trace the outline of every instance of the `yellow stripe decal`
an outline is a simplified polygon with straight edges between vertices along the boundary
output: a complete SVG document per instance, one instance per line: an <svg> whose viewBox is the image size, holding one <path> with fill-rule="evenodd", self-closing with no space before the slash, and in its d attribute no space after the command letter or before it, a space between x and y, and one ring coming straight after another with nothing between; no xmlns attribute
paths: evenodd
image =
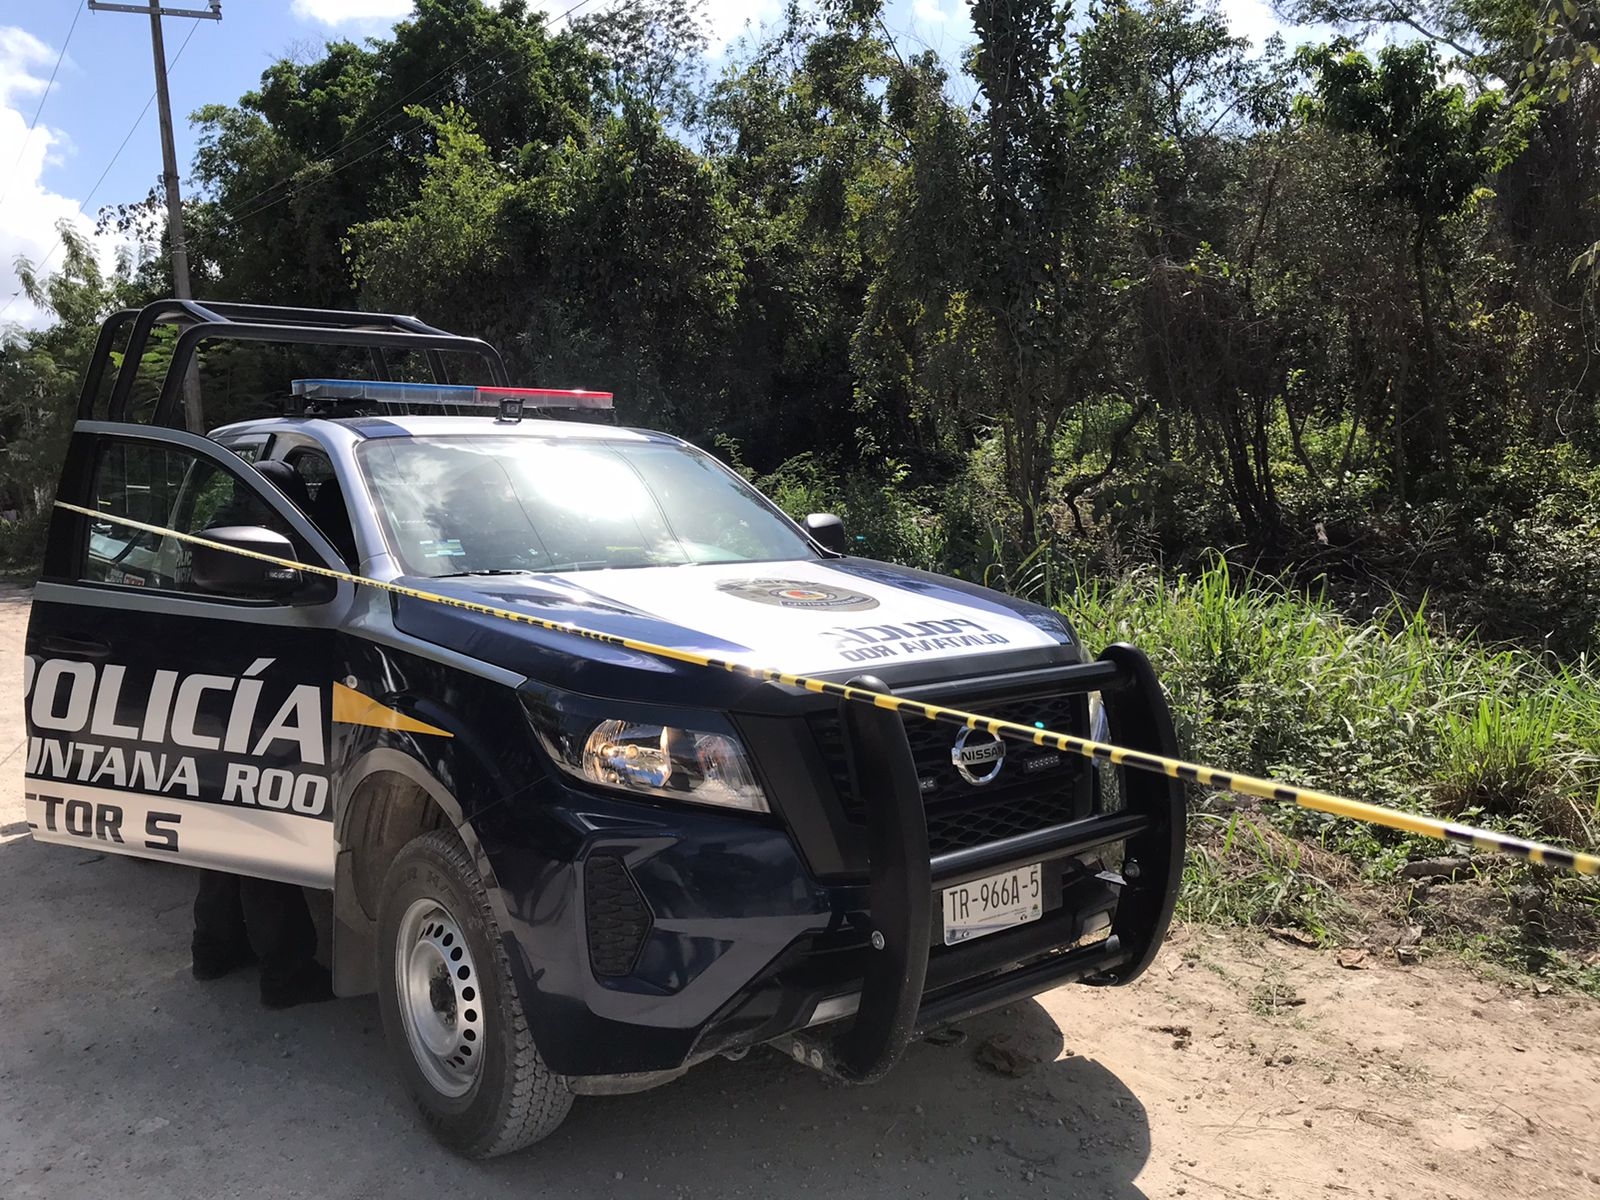
<svg viewBox="0 0 1600 1200"><path fill-rule="evenodd" d="M354 724L401 731L427 734L448 738L454 736L450 732L406 715L384 705L341 683L334 682L332 696L332 720L337 723Z"/></svg>
<svg viewBox="0 0 1600 1200"><path fill-rule="evenodd" d="M996 735L1050 747L1068 753L1160 774L1266 800L1278 801L1427 837L1464 844L1537 863L1561 866L1587 875L1600 875L1600 854L1564 849L1261 778L1218 771L1213 768L940 706L936 706L822 680L719 659L690 651L586 629L570 622L558 622L520 612L222 544L202 537L57 501L56 507L87 517L331 579L551 631L571 635L689 665L721 669L765 682L774 682L967 728L983 728Z"/></svg>

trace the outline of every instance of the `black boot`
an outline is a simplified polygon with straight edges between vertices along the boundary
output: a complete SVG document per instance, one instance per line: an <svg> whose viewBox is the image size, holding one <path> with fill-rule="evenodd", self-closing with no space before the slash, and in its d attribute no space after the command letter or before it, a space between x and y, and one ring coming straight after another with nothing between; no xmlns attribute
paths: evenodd
<svg viewBox="0 0 1600 1200"><path fill-rule="evenodd" d="M260 982L260 1002L269 1009L284 1009L302 1004L328 1001L334 999L330 972L314 960L305 960L288 971L272 972L263 970Z"/></svg>
<svg viewBox="0 0 1600 1200"><path fill-rule="evenodd" d="M257 963L257 957L247 941L220 944L204 943L197 939L192 945L192 973L195 980L206 981L220 979L236 970Z"/></svg>
<svg viewBox="0 0 1600 1200"><path fill-rule="evenodd" d="M191 945L193 977L205 981L218 979L257 961L246 931L238 877L219 872L201 871L194 910L195 924Z"/></svg>
<svg viewBox="0 0 1600 1200"><path fill-rule="evenodd" d="M261 1002L268 1008L278 1009L333 999L330 973L316 961L317 935L302 889L295 885L245 877L240 884L245 919L261 959Z"/></svg>

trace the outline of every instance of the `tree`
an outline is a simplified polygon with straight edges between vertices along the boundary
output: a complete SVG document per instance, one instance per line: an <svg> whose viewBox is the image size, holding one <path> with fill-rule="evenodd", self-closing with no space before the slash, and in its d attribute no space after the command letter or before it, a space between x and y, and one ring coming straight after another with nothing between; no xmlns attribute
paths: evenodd
<svg viewBox="0 0 1600 1200"><path fill-rule="evenodd" d="M680 127L693 127L699 120L704 74L703 57L708 38L705 16L705 0L637 0L575 19L574 28L612 68L614 93L620 106L624 98L638 101Z"/></svg>
<svg viewBox="0 0 1600 1200"><path fill-rule="evenodd" d="M926 80L932 64L920 63L921 81L908 76L898 90L902 106L916 118L909 177L901 194L907 215L920 222L921 238L904 230L890 236L899 259L888 268L903 286L902 319L922 328L916 340L931 349L969 422L995 425L1002 443L1006 486L1019 511L1019 538L1028 546L1049 529L1045 511L1062 421L1100 387L1122 306L1117 283L1122 238L1115 205L1123 148L1116 112L1127 94L1116 71L1068 37L1071 9L1041 0L1008 3L975 0L971 10L978 40L966 65L980 96L968 121L928 103Z"/></svg>
<svg viewBox="0 0 1600 1200"><path fill-rule="evenodd" d="M365 302L376 307L409 306L452 327L472 329L502 345L516 374L547 385L615 387L627 418L694 430L715 428L723 417L718 336L730 310L739 270L719 175L662 130L656 113L639 100L628 99L621 114L599 119L582 142L570 140L553 153L513 164L497 163L465 112L417 113L433 133L418 194L392 216L354 225L348 239Z"/></svg>
<svg viewBox="0 0 1600 1200"><path fill-rule="evenodd" d="M1349 34L1357 44L1371 42L1379 35L1397 45L1420 43L1483 83L1492 80L1503 86L1515 84L1521 73L1522 47L1537 27L1539 0L1274 0L1273 7L1281 17L1300 24L1332 26Z"/></svg>
<svg viewBox="0 0 1600 1200"><path fill-rule="evenodd" d="M136 302L131 251L123 249L108 273L101 270L92 244L67 220L56 227L64 249L62 266L47 277L25 258L17 261L19 280L29 301L53 315L54 323L42 331L0 330L0 494L0 508L18 513L16 523L0 523L0 558L31 565L37 562L67 440L74 420L81 382L102 321L113 311Z"/></svg>
<svg viewBox="0 0 1600 1200"><path fill-rule="evenodd" d="M876 3L835 7L824 16L791 3L781 26L713 86L705 108L706 152L726 181L742 273L727 345L729 386L742 396L763 398L731 412L727 434L741 444L751 464L768 471L792 454L814 449L839 466L877 458L906 432L902 410L859 379L851 354L870 288L882 269L880 231L894 211L889 199L906 153L903 133L886 109L894 61L876 26Z"/></svg>
<svg viewBox="0 0 1600 1200"><path fill-rule="evenodd" d="M572 140L581 142L604 104L604 64L576 31L552 36L523 0L507 0L496 9L476 0L419 0L414 17L395 26L392 40L330 43L323 57L304 62L281 59L264 73L261 86L234 106L210 105L195 114L202 131L194 169L208 196L195 210L192 252L211 295L340 307L354 302L355 281L343 245L351 226L387 216L417 193L435 129L419 114L456 107L469 116L491 162L537 162Z"/></svg>
<svg viewBox="0 0 1600 1200"><path fill-rule="evenodd" d="M1333 129L1360 137L1374 149L1382 166L1375 200L1398 203L1411 219L1410 253L1423 339L1425 385L1419 423L1413 427L1398 394L1395 415L1395 489L1403 497L1407 487L1408 445L1415 441L1428 448L1436 460L1448 461L1450 449L1449 387L1443 386L1450 367L1439 355L1432 273L1437 264L1448 286L1444 260L1435 258L1444 225L1462 216L1496 172L1508 165L1527 144L1527 129L1534 110L1525 100L1508 106L1501 95L1489 91L1470 101L1461 85L1443 83L1444 69L1434 49L1426 43L1385 46L1374 61L1343 38L1305 55L1306 64L1316 73L1315 93L1302 107L1307 115Z"/></svg>

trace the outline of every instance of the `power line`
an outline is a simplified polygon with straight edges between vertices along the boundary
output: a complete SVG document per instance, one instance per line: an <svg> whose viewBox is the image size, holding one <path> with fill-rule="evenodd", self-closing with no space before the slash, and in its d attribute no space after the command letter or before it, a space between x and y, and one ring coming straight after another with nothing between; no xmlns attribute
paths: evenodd
<svg viewBox="0 0 1600 1200"><path fill-rule="evenodd" d="M592 0L577 0L579 1L544 23L546 30L552 30L555 24L568 18L579 9L592 2ZM570 31L571 25L569 20L568 28Z"/></svg>
<svg viewBox="0 0 1600 1200"><path fill-rule="evenodd" d="M273 192L293 184L295 177L309 168L331 163L341 151L372 135L385 132L382 128L375 127L365 130L353 131L337 146L322 157L302 165L294 171L274 181L261 190L232 206L233 212L243 209ZM451 70L473 53L469 49L441 71L437 72L404 96L370 117L358 122L358 126L370 125L414 96L430 83ZM487 71L493 66L493 62L486 62L467 71L466 80L470 81L473 75ZM403 112L384 121L384 125L393 126L406 118ZM445 90L446 83L424 97L424 101L432 99ZM287 197L287 193L276 198L255 211L260 211ZM368 155L364 153L353 162Z"/></svg>
<svg viewBox="0 0 1600 1200"><path fill-rule="evenodd" d="M45 104L50 94L56 77L84 8L85 0L81 0L75 12L68 31L32 118L29 123L17 157L13 165L12 174L14 179L17 166L21 163ZM9 189L0 196L0 206L10 193Z"/></svg>
<svg viewBox="0 0 1600 1200"><path fill-rule="evenodd" d="M231 226L273 207L289 198L292 193L287 191L248 211L241 211L248 205L280 189L292 185L296 176L307 168L303 166L228 209L222 209L225 226ZM473 50L469 49L400 98L360 123L370 125L403 105L429 84L445 75L470 56ZM79 208L81 214L142 122L155 98L153 93L120 146ZM376 127L362 131L358 126L329 154L312 165L327 165L342 150L369 136L387 131ZM321 183L381 151L386 144L380 141L311 183ZM594 1L578 0L545 24L547 28L565 19ZM193 26L168 67L175 66L198 26ZM495 66L491 60L467 71L467 80ZM60 238L37 269L41 271L48 265L62 245ZM510 80L508 76L492 82L480 92L480 96ZM381 123L392 128L405 117L403 112ZM1 318L21 293L19 289L0 310ZM429 100L445 90L446 84L436 89L423 99Z"/></svg>
<svg viewBox="0 0 1600 1200"><path fill-rule="evenodd" d="M294 194L293 187L295 176L290 175L251 199L257 199L283 186L286 190L254 208L244 211L224 209L222 228L232 227L291 198ZM307 182L305 186L312 187L321 184L387 148L388 142L381 140L359 154L339 164L324 174ZM491 82L476 94L480 98L486 95L493 89L504 84L510 78L504 76ZM332 160L322 159L311 165L325 165ZM420 122L415 128L421 128Z"/></svg>
<svg viewBox="0 0 1600 1200"><path fill-rule="evenodd" d="M222 210L225 226L230 226L266 210L289 198L291 191L286 191L254 209L247 207L281 188L292 188L295 178L310 167L328 165L344 150L367 137L391 132L406 117L403 111L381 122L388 128L376 127L362 129L400 108L430 84L451 71L472 54L475 48L470 48L405 95L360 122L342 142L325 155L274 181L256 193ZM311 183L322 182L371 156L384 147L380 142ZM545 23L547 28L566 19L594 0L579 0ZM491 59L469 69L463 82L470 83L474 75L480 75L497 65ZM445 90L447 82L423 97L425 102L437 96ZM490 84L486 91L505 81L501 80Z"/></svg>
<svg viewBox="0 0 1600 1200"><path fill-rule="evenodd" d="M159 140L163 168L161 177L164 194L173 296L180 302L192 299L191 281L181 195L181 180L176 149L169 88L169 71L163 17L170 16L193 21L222 19L221 0L211 0L208 10L162 8L160 0L149 0L143 7L104 0L88 0L90 11L109 11L148 17L151 52L154 71ZM185 423L190 432L201 433L205 429L197 366L192 362L186 367L183 390Z"/></svg>
<svg viewBox="0 0 1600 1200"><path fill-rule="evenodd" d="M78 208L79 216L83 214L138 129L156 98L153 91L136 119ZM194 34L200 26L196 24L191 26L189 32L168 65L169 73L177 65ZM34 270L42 273L62 247L63 240L58 236L50 251ZM0 309L1 318L21 294L20 286Z"/></svg>

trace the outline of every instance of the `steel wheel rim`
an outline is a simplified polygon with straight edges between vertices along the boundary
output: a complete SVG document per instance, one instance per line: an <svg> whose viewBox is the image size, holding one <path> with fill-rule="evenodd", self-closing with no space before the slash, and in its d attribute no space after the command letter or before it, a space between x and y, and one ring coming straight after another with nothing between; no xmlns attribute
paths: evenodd
<svg viewBox="0 0 1600 1200"><path fill-rule="evenodd" d="M400 1017L414 1060L434 1090L455 1099L469 1092L481 1072L484 1037L482 998L477 966L459 925L441 902L426 898L413 901L403 916L396 936L395 987Z"/></svg>

